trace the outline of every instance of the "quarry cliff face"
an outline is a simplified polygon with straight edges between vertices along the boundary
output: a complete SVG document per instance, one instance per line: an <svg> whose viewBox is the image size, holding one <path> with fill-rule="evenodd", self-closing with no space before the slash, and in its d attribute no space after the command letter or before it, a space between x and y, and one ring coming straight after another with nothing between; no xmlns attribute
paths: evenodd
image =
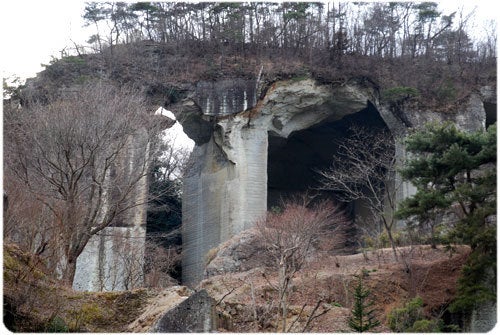
<svg viewBox="0 0 500 335"><path fill-rule="evenodd" d="M268 201L268 160L269 138L286 140L292 133L312 127L321 123L337 121L366 107L367 103L375 98L374 90L357 88L353 86L336 87L320 86L309 80L277 82L270 87L263 99L247 110L214 117L210 116L210 110L204 110L202 105L197 112L205 129L201 132L211 135L198 140L191 157L191 166L184 179L183 206L183 247L185 256L183 260L183 279L187 284L194 285L203 278L204 258L210 249L240 232L253 226L256 221L266 214ZM189 109L189 113L194 113L192 101L186 100L178 110L179 115Z"/></svg>
<svg viewBox="0 0 500 335"><path fill-rule="evenodd" d="M181 101L166 108L171 109L182 124L187 134L196 142L184 180L183 203L183 283L193 286L203 279L207 252L236 234L250 227L284 196L305 191L315 185L314 169L325 167L331 163L331 158L335 153L335 142L342 138L346 128L353 124L390 130L396 138L405 134L409 128L421 126L430 121L451 121L463 129L471 131L484 128L497 104L494 90L490 88L471 94L460 110L446 114L409 108L397 111L380 103L377 89L368 83L359 81L338 85L322 85L309 78L278 81L273 83L263 90L256 81L226 80L222 83L203 84ZM406 153L402 142L395 140L395 154L400 162ZM410 185L403 185L397 196L401 199L412 194L414 188Z"/></svg>

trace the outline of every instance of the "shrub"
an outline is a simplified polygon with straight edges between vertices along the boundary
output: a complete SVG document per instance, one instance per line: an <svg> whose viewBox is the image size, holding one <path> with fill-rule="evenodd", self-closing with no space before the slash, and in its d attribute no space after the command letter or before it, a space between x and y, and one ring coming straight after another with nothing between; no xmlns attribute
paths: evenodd
<svg viewBox="0 0 500 335"><path fill-rule="evenodd" d="M68 315L71 320L69 331L81 331L83 326L87 324L93 324L98 323L103 321L105 317L105 314L99 306L95 303L85 303L79 309L75 309L68 311Z"/></svg>
<svg viewBox="0 0 500 335"><path fill-rule="evenodd" d="M423 319L423 301L421 297L416 297L405 304L404 307L392 309L389 313L388 318L389 327L396 332L404 332L413 326L416 321Z"/></svg>
<svg viewBox="0 0 500 335"><path fill-rule="evenodd" d="M438 99L448 101L453 101L457 96L457 89L454 84L451 80L447 80L443 85L436 89L436 94Z"/></svg>
<svg viewBox="0 0 500 335"><path fill-rule="evenodd" d="M441 332L441 320L433 320L424 319L420 320L416 320L412 326L405 330L407 332L424 333L437 332Z"/></svg>
<svg viewBox="0 0 500 335"><path fill-rule="evenodd" d="M46 326L45 331L51 333L69 332L69 328L65 321L60 317L56 316L50 320L49 321Z"/></svg>

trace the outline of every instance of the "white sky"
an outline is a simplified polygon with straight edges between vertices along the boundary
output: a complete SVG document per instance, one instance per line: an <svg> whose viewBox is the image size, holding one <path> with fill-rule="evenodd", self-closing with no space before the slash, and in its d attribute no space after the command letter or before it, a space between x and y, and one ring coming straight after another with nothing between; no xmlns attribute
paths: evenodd
<svg viewBox="0 0 500 335"><path fill-rule="evenodd" d="M52 56L59 57L62 49L73 46L72 40L79 44L83 44L93 32L92 27L83 28L83 21L82 17L84 5L84 1L64 0L40 0L36 1L30 0L2 0L0 4L0 31L2 51L0 53L0 62L1 76L6 77L16 75L22 78L31 77L43 69L40 64L48 64ZM438 1L447 13L462 3L468 11L477 5L478 21L476 25L480 31L480 22L489 19L497 19L500 11L496 0L462 0L458 1Z"/></svg>
<svg viewBox="0 0 500 335"><path fill-rule="evenodd" d="M82 28L83 22L82 18L84 2L80 1L49 1L25 1L8 0L0 2L0 29L2 50L0 54L0 61L3 78L14 74L22 78L31 77L43 69L41 63L48 64L53 56L60 57L60 51L65 47L74 45L71 40L81 44L92 34L91 30Z"/></svg>

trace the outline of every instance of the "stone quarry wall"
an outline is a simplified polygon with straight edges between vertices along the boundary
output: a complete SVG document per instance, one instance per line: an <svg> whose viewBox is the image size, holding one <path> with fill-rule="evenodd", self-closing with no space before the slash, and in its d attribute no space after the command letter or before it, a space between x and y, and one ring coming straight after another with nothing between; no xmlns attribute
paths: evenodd
<svg viewBox="0 0 500 335"><path fill-rule="evenodd" d="M375 88L355 82L338 86L317 84L313 79L278 81L271 85L261 99L256 99L257 83L246 82L238 86L225 83L198 86L197 92L171 108L183 124L185 131L196 143L191 159L191 164L184 180L183 207L183 284L194 286L202 279L207 255L211 249L243 230L253 226L256 220L264 216L267 210L268 153L270 137L287 139L291 134L329 122L333 122L358 112L372 103L394 136L404 136L409 127L419 127L430 121L450 121L469 131L485 128L486 116L483 102L487 99L493 101L491 89L472 94L462 110L447 114L419 110L409 107L397 113L389 108L378 103L378 95ZM398 190L398 198L402 199L413 194L415 190L411 184L405 183ZM406 155L404 145L396 140L396 157L401 163ZM231 96L253 98L247 99L227 99ZM228 100L240 102L228 104Z"/></svg>
<svg viewBox="0 0 500 335"><path fill-rule="evenodd" d="M87 291L117 291L141 287L144 281L143 271L146 233L146 218L148 190L148 183L147 178L144 174L135 185L135 190L129 199L131 208L117 217L115 226L108 227L91 237L84 249L77 259L76 270L73 285L74 290ZM147 172L149 161L149 145L145 128L141 129L135 135L128 138L127 145L117 160L114 173L120 178L133 178L137 176L138 171L144 171L143 163ZM113 183L108 177L105 181L105 192L104 197L109 198L116 195ZM109 203L104 201L104 205L99 215L103 219Z"/></svg>
<svg viewBox="0 0 500 335"><path fill-rule="evenodd" d="M78 291L120 291L142 286L144 279L143 268L146 228L139 226L134 227L108 227L92 237L78 259L73 288Z"/></svg>
<svg viewBox="0 0 500 335"><path fill-rule="evenodd" d="M454 112L441 113L409 107L396 111L379 103L375 89L355 84L336 87L318 85L311 80L277 82L268 88L266 95L251 108L246 104L232 104L233 111L223 107L217 108L210 104L198 104L192 99L185 100L177 112L185 112L185 127L195 134L196 145L191 158L191 166L184 181L183 206L183 284L194 287L204 278L208 254L216 252L211 250L241 231L250 227L266 213L268 192L268 154L270 137L287 139L295 132L311 128L322 123L336 121L361 110L372 104L395 138L395 156L397 164L402 164L407 154L402 139L407 133L409 128L419 128L430 122L451 122L464 131L477 131L496 121L496 94L494 89L488 87L471 94L467 102ZM491 329L496 322L496 304L479 307L471 317L470 327L471 331L486 331ZM397 201L415 194L416 188L408 182L402 182L400 176L396 174L395 179Z"/></svg>
<svg viewBox="0 0 500 335"><path fill-rule="evenodd" d="M410 107L400 113L378 103L378 94L375 88L355 82L341 85L319 85L313 79L279 81L266 88L266 95L261 95L258 81L237 78L210 82L199 82L185 99L167 108L171 109L182 124L185 131L196 143L184 181L183 202L183 282L194 287L203 278L206 256L210 250L240 232L253 226L256 221L266 214L268 201L268 153L270 137L287 140L292 134L324 124L338 121L372 105L394 135L403 136L409 127L419 127L429 121L450 121L469 131L485 128L486 121L485 106L496 106L496 97L493 89L487 88L471 95L469 100L459 112L446 114L417 110ZM117 246L130 245L133 239L138 246L138 259L142 258L145 233L145 206L139 206L129 215L125 226L110 228L93 238L78 260L75 288L83 290L113 290L125 288L124 280L126 264L118 257L124 251ZM405 183L399 190L398 198L402 199L414 193L414 187ZM406 155L404 146L396 140L396 158L401 161ZM145 197L147 193L147 181L145 178L137 196ZM133 169L132 157L138 153L130 152L128 161L123 162L127 169Z"/></svg>
<svg viewBox="0 0 500 335"><path fill-rule="evenodd" d="M203 110L203 114L208 115L217 116L228 115L243 111L254 106L257 101L257 84L256 80L251 80L240 78L229 78L216 81L201 81L196 84L192 98Z"/></svg>
<svg viewBox="0 0 500 335"><path fill-rule="evenodd" d="M493 302L484 302L473 310L469 320L466 320L466 326L465 331L472 333L485 333L489 332L494 329L497 323L497 304Z"/></svg>
<svg viewBox="0 0 500 335"><path fill-rule="evenodd" d="M368 100L373 99L373 92L349 86L340 87L333 89L328 86L319 86L312 80L280 82L269 88L265 97L253 108L214 119L201 108L197 110L192 100L188 99L176 110L178 114L186 113L197 114L200 119L196 127L205 127L211 130L210 137L198 138L190 160L191 165L184 179L183 206L183 284L194 286L203 278L206 256L211 249L238 233L253 226L256 221L264 216L267 210L267 177L268 133L285 138L295 131L307 128L326 120L333 121L366 107ZM191 127L186 121L185 129Z"/></svg>

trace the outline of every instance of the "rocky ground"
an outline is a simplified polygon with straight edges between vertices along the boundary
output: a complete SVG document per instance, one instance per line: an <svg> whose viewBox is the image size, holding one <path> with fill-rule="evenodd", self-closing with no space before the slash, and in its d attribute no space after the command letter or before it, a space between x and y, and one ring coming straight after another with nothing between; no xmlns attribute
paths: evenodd
<svg viewBox="0 0 500 335"><path fill-rule="evenodd" d="M334 255L327 252L316 252L293 280L290 299L291 303L287 323L291 331L324 332L350 331L347 322L353 302L351 291L355 274L363 274L365 285L371 289L377 318L382 324L374 331L390 331L386 324L387 313L394 307L399 307L410 298L418 295L423 299L425 312L428 317L440 316L454 295L458 276L469 251L467 247L457 246L452 251L444 247L433 249L429 246L412 246L398 249L398 260L394 258L391 248L344 256ZM57 331L104 332L147 332L160 316L192 295L194 291L182 286L176 286L161 290L139 290L119 292L76 292L49 278L33 256L23 253L15 245L5 245L4 250L4 322L11 330L26 332ZM244 243L229 242L219 248L209 267L212 275L201 283L195 290L205 289L215 301L217 331L246 332L276 331L277 300L271 286L276 280L276 274L270 263L256 262L264 255ZM252 239L247 236L242 239L250 243ZM237 236L233 241L240 241Z"/></svg>
<svg viewBox="0 0 500 335"><path fill-rule="evenodd" d="M363 274L364 285L371 290L377 319L381 321L381 325L374 331L390 331L386 324L387 315L391 309L401 306L411 298L419 296L423 299L425 313L428 318L441 316L456 292L456 282L469 251L467 247L457 246L451 250L443 246L433 249L428 245L398 248L396 260L391 248L344 256L334 255L327 252L319 252L312 256L308 264L301 270L293 281L290 298L291 302L288 325L293 325L290 330L296 332L302 331L315 332L335 332L350 331L347 322L353 302L352 289L355 282L354 275ZM258 252L255 257L238 259L242 254L241 250L249 248L237 238L232 242L227 242L208 266L209 273L215 274L201 283L199 288L205 288L218 303L217 308L221 320L219 329L238 332L276 331L277 300L272 285L277 281L277 272L268 266L254 267ZM317 305L317 309L306 327L313 310Z"/></svg>

